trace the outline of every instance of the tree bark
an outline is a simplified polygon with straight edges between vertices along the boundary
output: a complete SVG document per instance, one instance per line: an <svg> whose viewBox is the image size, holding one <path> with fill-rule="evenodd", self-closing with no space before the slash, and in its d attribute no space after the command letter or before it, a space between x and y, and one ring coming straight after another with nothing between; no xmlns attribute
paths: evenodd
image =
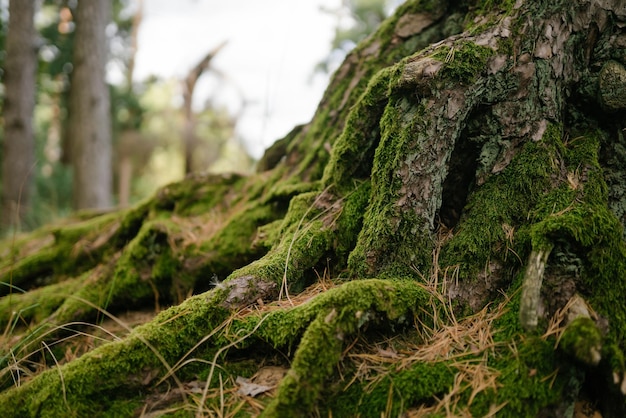
<svg viewBox="0 0 626 418"><path fill-rule="evenodd" d="M4 122L4 138L2 183L2 202L1 227L18 229L29 209L32 181L35 170L35 141L33 127L33 116L35 101L36 53L36 34L34 26L35 0L11 0L9 6L9 27L6 40L5 97L3 110Z"/></svg>
<svg viewBox="0 0 626 418"><path fill-rule="evenodd" d="M176 408L200 415L238 413L254 416L567 416L584 411L606 417L626 416L626 244L624 239L626 163L624 134L626 110L626 5L625 1L487 2L413 2L408 2L348 56L333 78L311 123L295 129L266 153L261 172L251 177L195 175L161 189L153 199L125 212L99 217L65 228L43 230L14 245L23 262L0 265L0 273L28 293L0 298L0 324L29 323L2 362L0 406L18 416L71 412L78 415L104 409L112 413L158 413ZM50 354L29 354L63 338L69 323L125 312L129 305L174 305L120 339L96 348L62 366L42 372L18 388L8 377L15 369L26 375L26 363L53 364ZM267 383L268 373L279 383Z"/></svg>
<svg viewBox="0 0 626 418"><path fill-rule="evenodd" d="M112 141L109 91L106 82L107 47L106 26L110 20L111 4L105 0L78 2L76 9L76 28L69 108L68 132L70 137L71 157L74 170L74 208L79 209L100 209L112 207Z"/></svg>

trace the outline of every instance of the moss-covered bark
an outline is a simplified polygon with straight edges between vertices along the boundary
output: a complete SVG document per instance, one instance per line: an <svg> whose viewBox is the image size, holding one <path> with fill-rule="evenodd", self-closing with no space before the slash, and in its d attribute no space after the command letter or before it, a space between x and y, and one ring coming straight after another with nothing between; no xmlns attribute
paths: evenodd
<svg viewBox="0 0 626 418"><path fill-rule="evenodd" d="M132 414L310 416L572 416L575 410L593 407L607 417L626 416L626 248L624 237L626 42L626 9L622 1L592 2L431 2L410 0L349 55L336 73L311 123L298 127L269 150L253 177L195 175L160 190L155 197L132 209L47 228L0 243L2 291L0 321L5 330L0 347L0 409L12 416L123 416ZM134 330L117 316L146 307L162 312ZM105 336L112 318L123 328L115 338ZM270 385L263 377L270 369L277 377Z"/></svg>

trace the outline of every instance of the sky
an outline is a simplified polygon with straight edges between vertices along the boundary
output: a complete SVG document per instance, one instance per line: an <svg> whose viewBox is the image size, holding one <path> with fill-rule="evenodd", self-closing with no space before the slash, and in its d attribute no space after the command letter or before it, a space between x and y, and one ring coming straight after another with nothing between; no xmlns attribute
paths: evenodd
<svg viewBox="0 0 626 418"><path fill-rule="evenodd" d="M184 78L190 69L211 50L223 42L227 42L211 62L211 67L222 76L204 75L199 81L194 94L194 102L197 107L208 100L227 107L234 114L242 111L236 130L239 138L254 157L258 158L269 145L289 132L296 124L309 122L328 82L328 76L314 74L314 66L329 54L337 18L321 10L321 6L330 9L338 8L342 0L144 0L144 18L140 26L134 80L142 80L152 75L167 78Z"/></svg>

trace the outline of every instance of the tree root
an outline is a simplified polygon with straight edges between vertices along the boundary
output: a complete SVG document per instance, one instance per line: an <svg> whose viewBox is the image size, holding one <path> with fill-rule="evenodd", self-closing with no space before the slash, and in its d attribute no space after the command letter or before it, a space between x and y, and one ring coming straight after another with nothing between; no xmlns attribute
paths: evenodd
<svg viewBox="0 0 626 418"><path fill-rule="evenodd" d="M112 397L133 393L154 383L157 377L172 376L176 382L177 369L173 365L182 363L195 350L211 354L227 344L223 341L238 342L241 348L252 345L255 341L264 340L276 349L294 344L298 347L293 360L291 370L279 388L276 399L268 408L268 415L310 410L341 355L346 339L372 321L386 321L409 324L421 305L428 302L428 293L415 282L399 282L375 280L347 283L318 296L309 302L291 309L271 312L262 317L254 315L229 317L228 311L218 306L229 296L227 290L222 288L192 298L158 316L150 323L136 329L124 340L104 345L63 366L46 371L17 387L0 394L0 404L4 411L13 411L7 416L24 417L67 412L71 410L80 415L106 408ZM251 329L242 340L240 330Z"/></svg>

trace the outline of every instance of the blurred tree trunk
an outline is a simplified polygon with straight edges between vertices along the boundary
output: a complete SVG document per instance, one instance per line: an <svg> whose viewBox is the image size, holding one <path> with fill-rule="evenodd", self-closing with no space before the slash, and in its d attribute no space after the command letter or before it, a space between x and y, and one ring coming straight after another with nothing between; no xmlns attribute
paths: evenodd
<svg viewBox="0 0 626 418"><path fill-rule="evenodd" d="M131 47L130 56L128 62L128 67L126 76L127 78L127 85L129 89L132 89L133 81L133 77L137 52L138 48L138 36L139 28L143 20L143 13L144 4L143 0L134 0L137 5L137 10L134 15L132 25L130 37Z"/></svg>
<svg viewBox="0 0 626 418"><path fill-rule="evenodd" d="M196 146L196 135L195 131L196 123L192 107L193 103L193 95L197 81L200 77L209 67L211 61L214 57L225 44L225 41L211 51L196 64L190 71L183 82L183 109L184 117L183 140L183 146L185 166L184 169L186 175L194 171L193 156L194 150Z"/></svg>
<svg viewBox="0 0 626 418"><path fill-rule="evenodd" d="M124 137L133 139L140 138L135 130L122 132L116 144L116 148L119 158L117 163L118 193L118 203L119 207L126 207L130 204L132 187L133 171L133 160L129 154L121 152L120 147L120 142L122 142ZM129 95L133 95L133 77L138 46L138 36L139 28L143 19L143 0L136 0L137 10L134 14L130 38L131 47L126 76L126 85Z"/></svg>
<svg viewBox="0 0 626 418"><path fill-rule="evenodd" d="M28 209L33 170L35 145L33 127L33 114L35 98L36 53L34 24L35 0L11 0L9 6L9 27L6 42L6 64L5 83L6 93L3 111L5 132L4 143L2 182L2 212L1 221L3 227L18 227Z"/></svg>
<svg viewBox="0 0 626 418"><path fill-rule="evenodd" d="M111 16L111 3L105 0L78 2L75 19L76 27L72 77L69 103L68 126L72 161L74 168L74 205L75 209L96 208L106 208L112 206L112 150L110 106L109 90L105 80L107 56L107 40L105 30Z"/></svg>

